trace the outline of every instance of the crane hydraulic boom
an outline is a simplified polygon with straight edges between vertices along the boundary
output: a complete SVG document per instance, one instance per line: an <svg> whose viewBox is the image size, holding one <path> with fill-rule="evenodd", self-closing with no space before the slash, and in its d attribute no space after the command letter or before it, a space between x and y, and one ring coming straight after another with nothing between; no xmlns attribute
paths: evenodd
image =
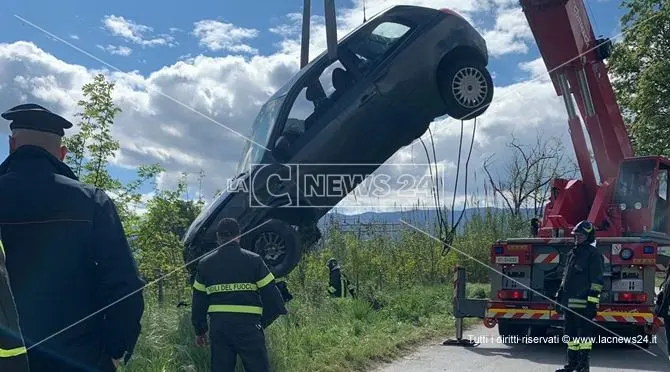
<svg viewBox="0 0 670 372"><path fill-rule="evenodd" d="M554 179L550 201L547 206L540 232L541 236L559 236L582 219L589 219L597 225L603 236L620 236L628 232L639 233L654 229L665 234L670 226L664 221L657 221L666 210L653 211L661 205L651 195L659 187L655 180L639 181L642 176L636 175L635 181L630 181L628 172L617 182L622 165L629 159L635 160L631 143L609 78L604 60L612 54L612 43L609 39L595 37L583 0L520 0L521 6L536 42L557 94L563 98L568 116L568 126L581 175L581 180ZM639 211L626 212L627 205L621 202L635 182L646 182L643 187L648 187L644 200L633 201L633 205L641 204ZM649 170L647 178L657 176L667 159L656 157L648 160L654 162L654 168ZM596 167L592 165L587 139L591 145ZM614 202L618 202L622 209L612 208ZM587 130L588 138L582 128L582 122ZM667 200L667 194L662 199Z"/></svg>
<svg viewBox="0 0 670 372"><path fill-rule="evenodd" d="M570 132L584 182L590 191L594 191L598 185L594 176L589 154L577 111L569 93L573 94L590 138L601 183L616 176L620 162L625 158L633 156L632 148L603 60L611 54L611 41L607 39L596 39L582 0L521 0L522 7L558 95L563 97L569 117Z"/></svg>

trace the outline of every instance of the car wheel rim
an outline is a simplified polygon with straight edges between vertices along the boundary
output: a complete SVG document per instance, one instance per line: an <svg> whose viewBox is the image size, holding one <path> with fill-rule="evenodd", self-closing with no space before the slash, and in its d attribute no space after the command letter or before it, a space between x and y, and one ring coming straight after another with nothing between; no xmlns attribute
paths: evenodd
<svg viewBox="0 0 670 372"><path fill-rule="evenodd" d="M274 232L266 232L259 236L254 245L255 251L264 258L266 262L272 265L280 264L280 259L286 252L286 244L280 235Z"/></svg>
<svg viewBox="0 0 670 372"><path fill-rule="evenodd" d="M487 81L482 72L478 69L471 67L467 67L459 70L454 77L452 84L452 92L455 99L461 106L469 108L474 108L482 104L488 91Z"/></svg>

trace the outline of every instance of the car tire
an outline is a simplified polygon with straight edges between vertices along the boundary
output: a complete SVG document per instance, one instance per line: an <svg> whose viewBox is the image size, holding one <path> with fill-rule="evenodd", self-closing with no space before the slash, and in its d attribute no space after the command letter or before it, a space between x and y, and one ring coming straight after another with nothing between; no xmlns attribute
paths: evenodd
<svg viewBox="0 0 670 372"><path fill-rule="evenodd" d="M301 242L298 233L292 226L281 220L277 219L270 219L260 223L258 227L251 232L246 240L248 249L255 253L259 254L275 277L283 277L289 274L296 266L300 260Z"/></svg>
<svg viewBox="0 0 670 372"><path fill-rule="evenodd" d="M446 114L456 119L468 120L479 116L485 112L492 100L494 91L494 86L491 75L484 65L478 62L471 60L462 60L454 63L447 62L442 65L438 74L438 83L443 100L446 106Z"/></svg>

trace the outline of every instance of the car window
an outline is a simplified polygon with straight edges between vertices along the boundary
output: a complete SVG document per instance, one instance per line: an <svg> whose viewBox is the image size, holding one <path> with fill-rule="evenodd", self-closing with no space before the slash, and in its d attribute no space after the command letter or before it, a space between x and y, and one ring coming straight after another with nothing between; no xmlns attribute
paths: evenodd
<svg viewBox="0 0 670 372"><path fill-rule="evenodd" d="M314 106L306 97L307 88L305 87L300 92L293 103L286 123L284 127L284 132L290 130L296 133L300 133L304 132L304 122L314 111Z"/></svg>
<svg viewBox="0 0 670 372"><path fill-rule="evenodd" d="M349 47L358 60L358 67L361 71L366 72L376 63L383 59L404 36L408 34L410 27L400 23L387 21L389 22L383 22L378 25L368 34L352 41Z"/></svg>
<svg viewBox="0 0 670 372"><path fill-rule="evenodd" d="M326 67L319 77L319 81L323 88L327 97L330 97L335 90L332 80L332 75L335 68L345 69L341 62L337 60L333 62L333 63Z"/></svg>

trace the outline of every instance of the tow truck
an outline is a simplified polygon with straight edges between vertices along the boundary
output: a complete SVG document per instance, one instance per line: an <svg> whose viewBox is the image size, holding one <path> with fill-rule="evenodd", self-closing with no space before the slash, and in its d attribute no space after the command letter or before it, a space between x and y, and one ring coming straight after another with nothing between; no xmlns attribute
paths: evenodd
<svg viewBox="0 0 670 372"><path fill-rule="evenodd" d="M497 327L501 336L541 336L550 328L562 326L563 316L556 311L553 299L560 284L568 253L574 244L570 231L579 221L588 219L597 227L596 238L605 266L605 280L595 321L603 328L621 335L645 336L656 333L664 321L653 314L656 273L666 271L669 257L661 252L670 245L670 220L668 216L668 181L669 159L659 156L636 157L608 76L605 61L612 53L612 41L606 38L596 38L582 0L519 0L556 92L564 100L569 130L582 179L552 179L550 198L544 209L543 217L531 237L500 240L490 246L491 285L490 298L482 300L465 298L466 273L462 267L456 269L454 284L455 288L454 313L457 320L456 342L462 343L462 319L466 317L481 318L487 328ZM595 169L591 160L580 116L592 147ZM640 346L648 347L649 343L642 341Z"/></svg>

